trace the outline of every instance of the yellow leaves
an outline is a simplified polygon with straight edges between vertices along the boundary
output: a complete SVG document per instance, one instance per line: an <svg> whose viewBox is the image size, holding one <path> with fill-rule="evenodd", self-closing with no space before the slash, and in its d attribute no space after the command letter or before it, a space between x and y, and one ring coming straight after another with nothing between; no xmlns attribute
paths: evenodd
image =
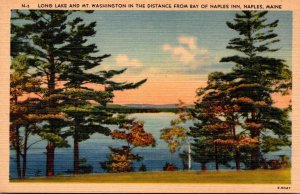
<svg viewBox="0 0 300 194"><path fill-rule="evenodd" d="M262 101L255 101L252 99L248 97L239 97L241 98L237 98L232 101L234 102L241 103L245 103L261 106L266 106L267 104L266 102Z"/></svg>
<svg viewBox="0 0 300 194"><path fill-rule="evenodd" d="M30 114L26 117L30 120L33 120L43 122L41 121L52 119L64 120L68 120L69 119L66 114L62 113L57 113L59 114L48 114L40 115L34 114Z"/></svg>
<svg viewBox="0 0 300 194"><path fill-rule="evenodd" d="M252 138L247 137L240 139L238 143L238 146L241 147L253 147L257 146L259 142L257 138Z"/></svg>
<svg viewBox="0 0 300 194"><path fill-rule="evenodd" d="M120 172L126 172L131 171L132 167L131 162L127 161L120 161L118 162L112 162L111 165L111 169L113 173Z"/></svg>
<svg viewBox="0 0 300 194"><path fill-rule="evenodd" d="M256 100L255 105L263 106L267 106L267 103L263 101L257 101Z"/></svg>
<svg viewBox="0 0 300 194"><path fill-rule="evenodd" d="M129 158L125 155L115 154L113 154L113 157L112 155L114 161L127 161L128 159Z"/></svg>
<svg viewBox="0 0 300 194"><path fill-rule="evenodd" d="M27 107L14 104L11 103L10 106L10 112L13 113L17 113L15 114L20 113L21 113L21 114L27 111L29 109Z"/></svg>
<svg viewBox="0 0 300 194"><path fill-rule="evenodd" d="M127 172L132 170L132 160L135 159L136 156L132 154L131 153L130 149L128 147L124 147L121 149L112 149L113 153L111 154L110 165L110 172L115 172L113 173L120 172Z"/></svg>
<svg viewBox="0 0 300 194"><path fill-rule="evenodd" d="M210 130L216 131L217 130L229 130L231 129L230 125L224 122L219 123L221 122L217 123L216 123L212 125L207 125L206 128Z"/></svg>
<svg viewBox="0 0 300 194"><path fill-rule="evenodd" d="M241 84L239 85L228 89L228 91L234 92L236 90L240 90L241 89L246 90L250 90L255 87L259 87L260 85L255 83L253 84Z"/></svg>
<svg viewBox="0 0 300 194"><path fill-rule="evenodd" d="M131 135L129 139L129 142L134 145L136 146L140 146L143 147L151 145L154 141L155 141L153 136L150 134L144 131L132 131Z"/></svg>
<svg viewBox="0 0 300 194"><path fill-rule="evenodd" d="M253 104L254 102L251 98L245 97L241 97L239 98L238 98L234 100L235 102L246 103Z"/></svg>
<svg viewBox="0 0 300 194"><path fill-rule="evenodd" d="M131 153L131 152L133 148L138 146L143 147L145 147L155 143L155 140L153 136L149 133L144 130L144 123L141 121L132 121L132 122L124 124L122 127L126 130L124 131L118 130L114 130L112 133L112 138L115 139L121 139L126 140L129 145L128 146L124 146L120 149L114 148L116 149L111 149L113 153L109 162L110 164L110 172L127 172L132 170L132 161L135 160L139 160L143 158L139 156ZM129 146L133 145L134 147L132 148Z"/></svg>
<svg viewBox="0 0 300 194"><path fill-rule="evenodd" d="M176 150L180 145L181 144L177 141L173 141L175 142L170 142L168 146L169 146L169 149L171 153L174 153Z"/></svg>
<svg viewBox="0 0 300 194"><path fill-rule="evenodd" d="M233 146L238 148L243 147L251 147L256 146L259 142L257 138L242 137L242 138L236 140L234 139L217 139L212 142L215 142L213 143L217 145L228 146Z"/></svg>
<svg viewBox="0 0 300 194"><path fill-rule="evenodd" d="M140 121L133 121L133 122L126 126L125 127L129 132L114 130L112 133L112 137L116 139L125 139L131 144L135 146L139 146L144 147L148 146L154 143L155 141L154 137L149 133L144 130L144 123Z"/></svg>
<svg viewBox="0 0 300 194"><path fill-rule="evenodd" d="M246 122L242 125L245 127L251 130L255 130L262 129L263 128L263 124L259 123L251 122Z"/></svg>
<svg viewBox="0 0 300 194"><path fill-rule="evenodd" d="M160 139L164 140L168 145L171 153L175 152L177 148L181 146L185 140L187 136L186 131L186 129L180 126L175 126L171 128L166 128L161 130L161 132Z"/></svg>
<svg viewBox="0 0 300 194"><path fill-rule="evenodd" d="M126 139L128 136L125 132L117 130L114 130L111 135L112 135L112 138L115 139Z"/></svg>
<svg viewBox="0 0 300 194"><path fill-rule="evenodd" d="M213 141L215 144L220 145L236 145L237 143L237 141L232 139L227 139L223 140L221 139L217 139Z"/></svg>

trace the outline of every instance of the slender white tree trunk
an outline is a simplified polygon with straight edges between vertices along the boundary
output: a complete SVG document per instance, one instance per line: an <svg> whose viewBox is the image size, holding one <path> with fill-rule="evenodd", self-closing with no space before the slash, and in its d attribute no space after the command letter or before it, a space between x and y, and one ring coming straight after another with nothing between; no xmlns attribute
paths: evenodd
<svg viewBox="0 0 300 194"><path fill-rule="evenodd" d="M189 142L188 145L188 169L191 170L191 147Z"/></svg>

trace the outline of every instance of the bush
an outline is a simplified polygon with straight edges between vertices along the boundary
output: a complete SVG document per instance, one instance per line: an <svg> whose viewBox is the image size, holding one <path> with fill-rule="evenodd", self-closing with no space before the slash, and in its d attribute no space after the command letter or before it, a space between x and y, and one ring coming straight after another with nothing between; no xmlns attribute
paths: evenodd
<svg viewBox="0 0 300 194"><path fill-rule="evenodd" d="M147 171L146 165L142 164L139 168L139 171L143 172Z"/></svg>
<svg viewBox="0 0 300 194"><path fill-rule="evenodd" d="M271 169L277 169L290 167L290 163L289 158L285 155L280 155L280 159L276 160L269 160L267 163L268 167Z"/></svg>
<svg viewBox="0 0 300 194"><path fill-rule="evenodd" d="M87 174L92 172L93 170L93 166L85 163L87 162L86 158L81 158L79 161L80 164L78 169L78 173L81 174Z"/></svg>
<svg viewBox="0 0 300 194"><path fill-rule="evenodd" d="M80 165L78 171L79 174L84 174L91 173L93 170L93 166L89 165Z"/></svg>
<svg viewBox="0 0 300 194"><path fill-rule="evenodd" d="M278 169L282 168L281 163L280 164L279 160L269 160L267 163L270 169Z"/></svg>
<svg viewBox="0 0 300 194"><path fill-rule="evenodd" d="M175 164L171 163L166 163L164 167L163 168L164 171L174 171L178 169Z"/></svg>

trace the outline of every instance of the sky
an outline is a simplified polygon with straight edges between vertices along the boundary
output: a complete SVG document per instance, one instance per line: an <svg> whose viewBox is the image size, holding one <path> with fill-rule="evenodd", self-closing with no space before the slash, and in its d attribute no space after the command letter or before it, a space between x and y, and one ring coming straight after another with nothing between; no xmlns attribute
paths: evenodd
<svg viewBox="0 0 300 194"><path fill-rule="evenodd" d="M99 54L111 54L111 57L105 59L94 71L106 69L118 69L127 68L126 72L113 79L116 81L122 81L135 82L147 78L147 82L137 89L119 92L115 92L114 104L175 104L180 99L186 103L191 104L195 101L196 89L205 86L208 74L214 71L218 71L229 72L233 64L219 62L222 57L229 56L238 53L231 50L225 49L230 39L238 37L238 33L230 29L226 25L226 21L233 21L236 11L104 11L100 11L96 11L92 14L82 14L81 17L86 21L97 21L96 30L97 34L89 40L97 44L99 50ZM287 64L291 66L292 26L292 12L284 11L275 11L267 13L267 18L269 22L279 19L279 25L275 31L279 36L280 42L276 44L276 47L281 49L274 56L287 60Z"/></svg>

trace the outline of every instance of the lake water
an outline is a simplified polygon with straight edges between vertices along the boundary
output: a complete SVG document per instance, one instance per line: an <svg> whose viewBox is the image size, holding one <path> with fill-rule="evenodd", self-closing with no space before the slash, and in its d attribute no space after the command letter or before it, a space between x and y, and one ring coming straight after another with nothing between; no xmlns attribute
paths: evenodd
<svg viewBox="0 0 300 194"><path fill-rule="evenodd" d="M135 113L128 116L145 122L144 129L152 134L156 140L156 147L136 148L133 151L144 157L144 161L133 163L136 171L142 164L146 165L147 171L161 171L166 162L171 162L176 164L176 166L182 169L182 162L177 153L174 153L171 161L169 149L167 144L163 141L159 139L161 129L170 126L170 121L177 116L173 113ZM87 158L87 164L93 165L93 173L104 173L104 172L99 163L107 160L106 158L110 153L108 146L117 147L124 145L124 141L118 140L112 140L111 136L106 136L99 134L93 134L90 139L80 143L80 158ZM45 154L46 140L33 145L28 151L27 172L27 177L41 176L45 176L46 155ZM55 174L67 174L73 167L73 147L72 143L73 141L70 137L68 140L71 146L68 148L57 148L55 151ZM11 149L10 156L10 178L17 178L15 151ZM279 155L284 154L290 156L290 148L285 148L280 151L275 153L269 154L267 158L277 158ZM200 169L200 164L192 162L192 169L196 170ZM38 137L31 137L28 143L38 140ZM210 163L206 166L210 169L214 169L214 163ZM186 128L193 123L185 123ZM230 168L223 166L220 167L224 169L230 169ZM181 150L187 149L187 146L183 146ZM112 125L111 129L116 129Z"/></svg>

